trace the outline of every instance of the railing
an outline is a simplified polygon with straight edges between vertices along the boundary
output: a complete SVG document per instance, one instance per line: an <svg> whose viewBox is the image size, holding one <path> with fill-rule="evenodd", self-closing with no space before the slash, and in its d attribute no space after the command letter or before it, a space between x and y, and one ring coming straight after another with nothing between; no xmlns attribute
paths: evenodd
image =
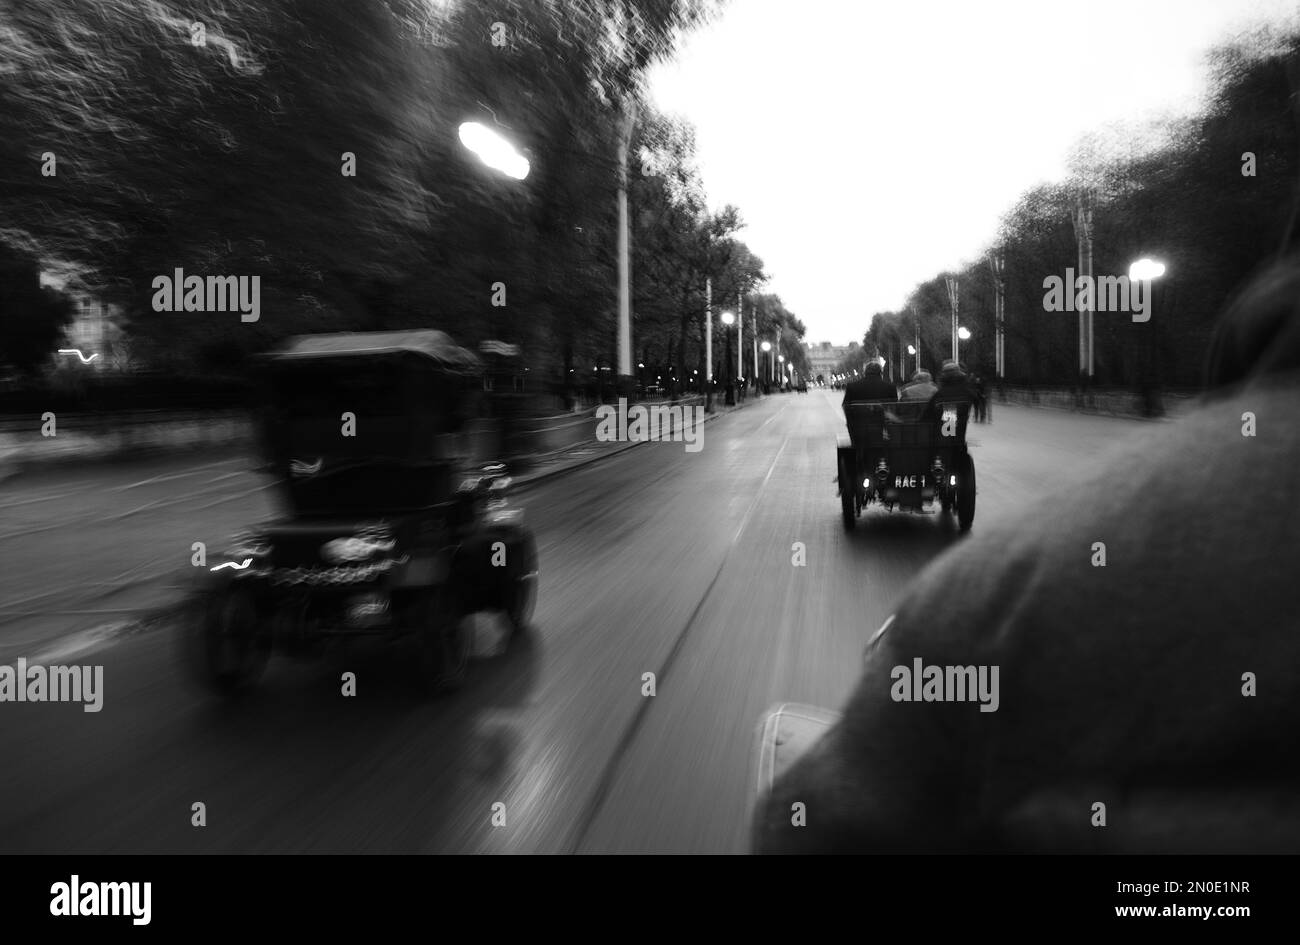
<svg viewBox="0 0 1300 945"><path fill-rule="evenodd" d="M1190 409L1200 395L1200 391L1180 389L1155 392L1146 396L1131 388L1098 388L1090 390L1076 390L1058 387L1030 387L1006 385L991 385L987 391L994 403L1062 409L1113 416L1147 417L1158 416L1178 416Z"/></svg>
<svg viewBox="0 0 1300 945"><path fill-rule="evenodd" d="M108 413L55 413L55 437L43 437L41 414L0 417L0 458L9 472L19 463L130 456L147 452L252 445L256 440L255 426L248 410L184 411L151 410ZM595 441L597 407L588 407L574 412L541 417L518 417L471 420L464 432L468 454L481 459L525 461ZM696 395L675 401L649 400L639 402L691 406L704 403L704 397Z"/></svg>

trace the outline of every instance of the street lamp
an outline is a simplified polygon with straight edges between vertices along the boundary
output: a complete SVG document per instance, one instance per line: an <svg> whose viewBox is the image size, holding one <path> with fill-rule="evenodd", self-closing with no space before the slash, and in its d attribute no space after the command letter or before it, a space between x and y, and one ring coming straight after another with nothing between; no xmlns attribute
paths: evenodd
<svg viewBox="0 0 1300 945"><path fill-rule="evenodd" d="M1144 412L1147 416L1158 416L1162 411L1157 390L1156 349L1154 332L1145 332L1144 362L1138 384ZM1145 283L1145 294L1147 305L1144 321L1149 320L1153 303L1152 290L1152 281L1165 275L1166 268L1164 264L1146 257L1132 263L1129 269L1129 277L1130 283L1138 282ZM1140 321L1135 314L1134 321Z"/></svg>
<svg viewBox="0 0 1300 945"><path fill-rule="evenodd" d="M725 404L730 406L736 403L733 380L731 345L731 331L725 331L726 341L725 366L724 370L726 387L725 396ZM726 329L730 329L736 322L736 315L729 311L723 311L720 316L722 322Z"/></svg>
<svg viewBox="0 0 1300 945"><path fill-rule="evenodd" d="M1143 282L1158 278L1164 275L1166 268L1164 264L1144 257L1132 263L1129 270L1129 279L1133 282Z"/></svg>
<svg viewBox="0 0 1300 945"><path fill-rule="evenodd" d="M971 333L966 327L962 326L957 328L955 339L962 341L969 340ZM955 363L960 364L959 353L959 349L954 341L954 346L953 359Z"/></svg>
<svg viewBox="0 0 1300 945"><path fill-rule="evenodd" d="M767 367L762 378L764 393L769 393L769 389L768 384L773 374L771 353L772 347L770 341L764 340L760 346L767 358Z"/></svg>
<svg viewBox="0 0 1300 945"><path fill-rule="evenodd" d="M530 172L530 163L509 141L485 125L478 122L465 122L460 125L458 130L459 138L465 147L476 154L483 163L517 180L524 180Z"/></svg>

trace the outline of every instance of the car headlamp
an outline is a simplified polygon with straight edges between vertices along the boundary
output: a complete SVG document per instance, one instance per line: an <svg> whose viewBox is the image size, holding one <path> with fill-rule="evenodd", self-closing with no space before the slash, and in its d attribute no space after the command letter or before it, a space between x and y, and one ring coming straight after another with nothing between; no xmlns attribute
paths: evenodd
<svg viewBox="0 0 1300 945"><path fill-rule="evenodd" d="M320 554L323 559L334 564L362 561L393 551L397 545L390 530L384 525L361 528L351 536L331 540L320 547Z"/></svg>

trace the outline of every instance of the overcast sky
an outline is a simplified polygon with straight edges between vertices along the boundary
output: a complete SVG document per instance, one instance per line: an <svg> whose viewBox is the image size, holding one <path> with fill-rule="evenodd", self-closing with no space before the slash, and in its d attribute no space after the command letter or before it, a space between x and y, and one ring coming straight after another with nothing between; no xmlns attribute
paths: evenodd
<svg viewBox="0 0 1300 945"><path fill-rule="evenodd" d="M898 308L918 282L978 257L994 238L1000 218L1024 191L1043 180L1063 179L1070 149L1082 134L1111 122L1194 110L1205 89L1204 53L1219 40L1261 21L1294 15L1295 0L1013 0L906 2L868 0L732 0L718 21L687 38L677 59L652 73L651 90L661 109L687 117L697 128L700 170L713 207L736 203L748 224L740 236L764 260L775 290L808 327L807 341L859 341L873 312Z"/></svg>

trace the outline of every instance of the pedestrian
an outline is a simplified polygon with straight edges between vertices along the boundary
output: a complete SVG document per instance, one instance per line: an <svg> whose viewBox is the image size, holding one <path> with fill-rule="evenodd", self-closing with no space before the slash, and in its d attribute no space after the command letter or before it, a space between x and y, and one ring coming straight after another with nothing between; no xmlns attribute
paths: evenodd
<svg viewBox="0 0 1300 945"><path fill-rule="evenodd" d="M973 376L972 383L977 423L986 423L986 418L987 394L983 377L977 374Z"/></svg>

